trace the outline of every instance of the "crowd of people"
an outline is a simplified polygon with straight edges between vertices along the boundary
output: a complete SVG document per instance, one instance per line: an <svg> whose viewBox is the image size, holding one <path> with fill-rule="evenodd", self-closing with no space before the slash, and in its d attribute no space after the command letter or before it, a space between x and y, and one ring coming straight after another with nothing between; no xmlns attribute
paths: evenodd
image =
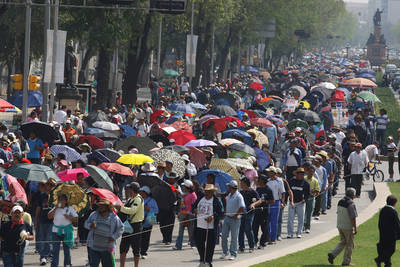
<svg viewBox="0 0 400 267"><path fill-rule="evenodd" d="M311 56L303 64L291 69L269 73L249 73L224 82L214 83L207 88L192 88L186 80L175 90L164 90L156 80L150 83L152 100L125 106L119 98L116 106L84 115L61 106L55 113L53 123L39 122L40 110L34 110L19 130L12 132L4 125L0 126L0 165L5 171L2 185L1 218L3 225L0 230L3 262L5 266L23 266L25 248L33 238L39 265L59 266L59 251L63 243L64 267L73 265L69 250L79 245L87 246L88 266L115 266L115 254L119 250L120 267L125 265L130 247L133 251L135 267L148 256L153 225L159 224L163 243L175 250L183 250L185 227L188 231L188 245L199 252L201 266L212 266L215 245L221 244L222 253L219 258L234 261L241 254L274 245L283 239L302 238L311 232L313 222L328 213L332 206L332 197L338 194L339 182L343 178L349 199L338 205L346 210L352 197L360 197L364 171L370 162L379 161L379 154L388 153L390 165L390 179L393 179L394 153L397 149L392 137L386 137L386 130L390 121L384 108L376 116L372 98L366 98L365 94L373 94L374 79L357 78L360 73L375 73L358 62L352 63L329 57ZM60 192L63 187L71 186L89 197L87 206L72 198L68 191ZM346 120L339 123L333 116L333 108L346 108ZM173 230L177 220L179 229L177 238L173 241ZM288 213L287 225L283 224L283 214L286 208ZM330 262L339 253L338 249L330 253ZM346 257L343 264L351 264Z"/></svg>

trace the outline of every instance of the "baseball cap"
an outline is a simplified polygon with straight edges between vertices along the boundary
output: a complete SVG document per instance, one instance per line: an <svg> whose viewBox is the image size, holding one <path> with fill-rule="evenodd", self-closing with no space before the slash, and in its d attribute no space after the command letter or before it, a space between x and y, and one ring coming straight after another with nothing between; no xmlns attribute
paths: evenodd
<svg viewBox="0 0 400 267"><path fill-rule="evenodd" d="M228 183L226 184L229 186L236 189L238 188L238 183L234 180L233 180Z"/></svg>
<svg viewBox="0 0 400 267"><path fill-rule="evenodd" d="M13 213L17 211L22 212L23 212L23 208L21 206L17 205L13 207L11 211Z"/></svg>
<svg viewBox="0 0 400 267"><path fill-rule="evenodd" d="M151 191L149 187L148 186L144 186L140 188L139 191L143 191L144 192L148 195L152 194L151 193Z"/></svg>

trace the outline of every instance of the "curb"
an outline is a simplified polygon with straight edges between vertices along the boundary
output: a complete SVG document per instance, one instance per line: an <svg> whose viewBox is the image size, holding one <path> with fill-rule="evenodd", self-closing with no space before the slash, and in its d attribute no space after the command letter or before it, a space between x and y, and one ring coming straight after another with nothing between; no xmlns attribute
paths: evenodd
<svg viewBox="0 0 400 267"><path fill-rule="evenodd" d="M289 246L284 249L278 251L273 253L269 253L255 257L251 259L247 259L242 261L238 261L228 266L233 267L238 267L249 266L261 263L275 259L294 253L298 252L330 240L339 234L336 228L327 232L312 238L304 241L300 248L298 244ZM374 216L386 203L386 199L390 192L389 188L386 183L375 183L374 188L375 198L372 203L359 214L357 221L357 226L363 223Z"/></svg>

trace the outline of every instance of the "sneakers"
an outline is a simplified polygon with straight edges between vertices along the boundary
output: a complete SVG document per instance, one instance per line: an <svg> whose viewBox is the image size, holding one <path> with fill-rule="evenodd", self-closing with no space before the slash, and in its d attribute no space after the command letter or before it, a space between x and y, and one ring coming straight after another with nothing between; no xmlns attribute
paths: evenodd
<svg viewBox="0 0 400 267"><path fill-rule="evenodd" d="M147 257L147 255L141 255L141 259L146 259Z"/></svg>
<svg viewBox="0 0 400 267"><path fill-rule="evenodd" d="M328 256L328 261L330 264L334 264L334 255L331 253L329 253Z"/></svg>
<svg viewBox="0 0 400 267"><path fill-rule="evenodd" d="M174 247L173 245L172 250L183 250L179 248L175 246Z"/></svg>
<svg viewBox="0 0 400 267"><path fill-rule="evenodd" d="M320 219L319 216L314 217L315 220L319 220Z"/></svg>
<svg viewBox="0 0 400 267"><path fill-rule="evenodd" d="M278 236L277 239L278 241L282 241L282 240L281 236Z"/></svg>
<svg viewBox="0 0 400 267"><path fill-rule="evenodd" d="M293 237L293 235L289 235L288 234L287 239L292 239Z"/></svg>
<svg viewBox="0 0 400 267"><path fill-rule="evenodd" d="M249 251L247 252L252 253L254 252L254 248L249 248Z"/></svg>
<svg viewBox="0 0 400 267"><path fill-rule="evenodd" d="M256 248L259 249L264 249L265 247L265 245L260 245Z"/></svg>
<svg viewBox="0 0 400 267"><path fill-rule="evenodd" d="M299 234L297 236L297 238L301 239L299 238L303 237Z"/></svg>
<svg viewBox="0 0 400 267"><path fill-rule="evenodd" d="M327 212L326 211L322 211L321 214L323 215L327 215Z"/></svg>
<svg viewBox="0 0 400 267"><path fill-rule="evenodd" d="M223 259L227 259L229 255L227 254L222 254L220 257L220 259L225 260Z"/></svg>
<svg viewBox="0 0 400 267"><path fill-rule="evenodd" d="M310 232L310 229L306 229L305 232L307 234L311 233Z"/></svg>
<svg viewBox="0 0 400 267"><path fill-rule="evenodd" d="M236 260L236 257L234 256L230 256L228 260L232 261Z"/></svg>
<svg viewBox="0 0 400 267"><path fill-rule="evenodd" d="M40 265L43 266L47 264L47 262L46 258L42 258L40 261Z"/></svg>

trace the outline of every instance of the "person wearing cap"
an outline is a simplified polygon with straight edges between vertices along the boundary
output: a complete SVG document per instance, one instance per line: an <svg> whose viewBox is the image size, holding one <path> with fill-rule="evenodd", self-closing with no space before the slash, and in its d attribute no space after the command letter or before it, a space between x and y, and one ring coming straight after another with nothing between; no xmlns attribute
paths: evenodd
<svg viewBox="0 0 400 267"><path fill-rule="evenodd" d="M191 181L192 177L193 177L197 175L197 170L194 164L190 162L190 159L188 155L187 154L183 154L181 158L185 163L186 166L184 179L190 179Z"/></svg>
<svg viewBox="0 0 400 267"><path fill-rule="evenodd" d="M97 209L91 213L89 217L84 223L84 227L89 230L87 241L87 246L89 251L90 267L98 267L101 261L102 266L113 266L113 259L116 248L116 241L122 234L124 230L124 225L120 219L113 211L113 207L111 203L108 199L101 199L96 203Z"/></svg>
<svg viewBox="0 0 400 267"><path fill-rule="evenodd" d="M166 165L166 163L164 162L159 162L157 165L157 170L156 172L160 178L163 178L164 176Z"/></svg>
<svg viewBox="0 0 400 267"><path fill-rule="evenodd" d="M27 155L27 157L31 162L36 164L40 164L41 162L40 152L44 147L42 140L39 138L37 138L37 136L35 132L31 132L27 141L29 148L30 151L29 152Z"/></svg>
<svg viewBox="0 0 400 267"><path fill-rule="evenodd" d="M76 135L76 130L72 127L71 122L72 124L71 120L66 120L66 122L64 128L61 130L64 132L66 141L68 144L70 141L72 136Z"/></svg>
<svg viewBox="0 0 400 267"><path fill-rule="evenodd" d="M167 159L165 162L165 166L164 173L163 177L162 177L164 181L167 181L168 179L167 175L168 176L172 171L173 173L173 165L174 167L172 160Z"/></svg>
<svg viewBox="0 0 400 267"><path fill-rule="evenodd" d="M322 159L322 165L325 169L327 174L328 183L328 187L323 190L321 190L322 199L321 208L321 213L326 216L326 210L330 208L331 204L330 206L329 196L328 196L331 192L331 188L333 184L335 175L336 175L336 165L334 161L330 160L330 159L327 152L325 151L320 151L316 154L319 155Z"/></svg>
<svg viewBox="0 0 400 267"><path fill-rule="evenodd" d="M24 212L22 207L16 204L11 210L11 220L2 224L0 229L1 249L1 256L5 267L22 267L24 264L24 257L26 242L28 240L30 241L34 239L33 232L31 226L22 219Z"/></svg>
<svg viewBox="0 0 400 267"><path fill-rule="evenodd" d="M393 178L394 174L394 168L393 168L395 157L395 152L398 151L398 147L395 144L392 136L388 136L387 140L387 144L386 146L389 166L388 167L389 176L390 176L387 180L387 181L394 182Z"/></svg>
<svg viewBox="0 0 400 267"><path fill-rule="evenodd" d="M318 181L319 182L320 192L326 192L328 189L328 175L326 169L322 166L323 160L323 159L320 155L316 155L313 160L312 162L315 167L315 174L314 174ZM322 194L318 194L315 200L315 205L313 215L317 221L318 220L321 212L322 202Z"/></svg>
<svg viewBox="0 0 400 267"><path fill-rule="evenodd" d="M139 136L144 137L148 136L149 132L150 134L150 129L148 124L145 122L145 118L141 116L139 116L138 118L137 116L137 121L134 126L133 128L136 130Z"/></svg>
<svg viewBox="0 0 400 267"><path fill-rule="evenodd" d="M144 203L143 199L139 193L140 185L136 182L132 182L125 187L125 191L128 199L124 206L114 205L115 208L121 213L126 215L124 221L128 221L133 229L133 233L140 233L142 230L142 223L144 219ZM139 265L141 243L141 234L131 235L124 232L120 245L120 266L125 267L126 257L130 247L132 247L133 252L134 256L134 263L135 267L138 267Z"/></svg>
<svg viewBox="0 0 400 267"><path fill-rule="evenodd" d="M194 230L194 216L192 213L192 205L197 201L197 196L194 190L192 181L185 179L182 185L183 190L183 194L181 199L180 210L178 216L180 224L179 225L178 237L177 237L175 246L171 249L176 250L182 250L182 245L185 226L188 228L188 233L190 246L193 248L195 247Z"/></svg>
<svg viewBox="0 0 400 267"><path fill-rule="evenodd" d="M305 173L304 168L299 168L293 172L297 176L289 181L289 185L293 193L293 199L291 199L291 205L289 206L288 217L288 226L287 224L288 232L288 238L293 238L294 230L294 223L295 217L297 214L298 223L296 235L297 238L301 238L301 234L303 230L305 209L305 203L308 199L310 195L310 186L308 182L304 178Z"/></svg>
<svg viewBox="0 0 400 267"><path fill-rule="evenodd" d="M223 216L223 208L221 203L215 195L216 189L213 184L206 184L204 188L204 196L197 199L193 206L193 212L196 216L195 225L195 241L196 245L200 258L200 266L212 266L212 262L218 233L217 231L219 223Z"/></svg>
<svg viewBox="0 0 400 267"><path fill-rule="evenodd" d="M286 179L289 180L294 176L292 171L294 171L302 165L302 159L303 155L301 149L297 148L298 142L296 139L291 139L289 149L286 150L283 160L282 165L286 174Z"/></svg>
<svg viewBox="0 0 400 267"><path fill-rule="evenodd" d="M363 177L363 172L369 162L367 154L363 149L362 151L362 144L360 143L356 143L355 146L355 151L352 152L349 157L347 162L348 162L350 170L351 170L351 184L354 189L355 187L356 193L356 197L359 198L361 193L361 185Z"/></svg>
<svg viewBox="0 0 400 267"><path fill-rule="evenodd" d="M310 185L310 194L307 200L306 201L304 224L305 233L309 234L310 233L311 225L311 219L315 206L315 196L319 195L320 189L318 179L314 177L316 167L310 163L308 164L304 164L303 167L305 171L306 175L306 179L305 179Z"/></svg>
<svg viewBox="0 0 400 267"><path fill-rule="evenodd" d="M139 189L139 192L142 197L144 201L144 212L143 231L141 235L141 245L140 254L142 259L146 259L148 255L147 252L149 247L151 234L153 225L156 223L156 217L159 212L158 206L156 201L151 195L151 191L148 186L144 186Z"/></svg>
<svg viewBox="0 0 400 267"><path fill-rule="evenodd" d="M265 174L261 174L257 179L257 186L256 191L260 197L257 201L250 204L250 209L255 209L255 212L253 224L253 228L254 240L256 246L259 240L259 243L258 249L263 249L266 245L268 235L269 213L269 209L268 205L275 203L272 190L267 186L268 178ZM262 238L258 239L258 231L261 227L261 237Z"/></svg>
<svg viewBox="0 0 400 267"><path fill-rule="evenodd" d="M238 191L238 185L236 181L232 180L228 185L228 189L229 193L226 199L225 219L224 219L222 227L222 248L223 252L220 259L226 259L228 256L228 237L231 232L231 241L229 251L230 255L229 260L235 260L237 256L238 242L238 238L241 220L241 215L245 208L245 204L243 196Z"/></svg>

